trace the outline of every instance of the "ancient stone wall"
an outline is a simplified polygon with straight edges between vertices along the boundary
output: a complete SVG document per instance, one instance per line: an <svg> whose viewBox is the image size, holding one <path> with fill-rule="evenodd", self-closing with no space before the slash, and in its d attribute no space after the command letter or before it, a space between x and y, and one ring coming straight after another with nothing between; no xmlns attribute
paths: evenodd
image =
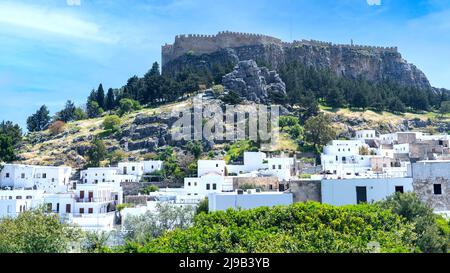
<svg viewBox="0 0 450 273"><path fill-rule="evenodd" d="M290 181L289 184L289 188L291 193L293 193L294 201L295 202L301 202L312 201L321 202L322 198L321 191L321 181L319 180L299 180L297 181Z"/></svg>
<svg viewBox="0 0 450 273"><path fill-rule="evenodd" d="M432 163L424 162L413 163L412 166L413 186L414 190L420 198L434 209L438 211L450 210L450 162L436 162ZM435 193L435 185L440 185L441 191L440 195Z"/></svg>
<svg viewBox="0 0 450 273"><path fill-rule="evenodd" d="M238 190L241 186L246 185L251 185L256 187L257 188L262 188L263 191L278 191L279 187L279 182L277 177L234 177L233 180L233 188Z"/></svg>
<svg viewBox="0 0 450 273"><path fill-rule="evenodd" d="M313 40L295 40L292 42L284 42L277 38L265 35L249 33L224 31L219 33L216 35L204 35L198 34L176 35L174 44L166 44L162 46L162 66L171 61L185 54L189 53L197 55L207 54L226 48L235 48L258 45L275 45L281 48L288 48L301 46L328 47L347 47L352 49L372 51L373 52L389 52L396 53L398 52L397 47L390 47L370 46L347 44L335 44L328 42Z"/></svg>

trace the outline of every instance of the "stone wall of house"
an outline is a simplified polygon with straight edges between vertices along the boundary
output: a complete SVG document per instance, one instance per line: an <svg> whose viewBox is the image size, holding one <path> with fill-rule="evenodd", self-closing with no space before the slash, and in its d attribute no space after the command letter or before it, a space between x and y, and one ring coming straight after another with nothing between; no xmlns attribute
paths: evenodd
<svg viewBox="0 0 450 273"><path fill-rule="evenodd" d="M140 195L136 195L134 196L125 196L124 203L128 204L132 204L136 206L139 205L146 205L148 197L146 196Z"/></svg>
<svg viewBox="0 0 450 273"><path fill-rule="evenodd" d="M301 202L312 201L321 202L322 198L321 191L321 180L299 180L297 181L289 181L289 191L293 194L294 202Z"/></svg>
<svg viewBox="0 0 450 273"><path fill-rule="evenodd" d="M435 210L439 211L450 210L450 162L441 161L443 162L420 162L412 164L412 172L414 192L425 202ZM435 185L440 185L442 193L440 194L435 194L434 189Z"/></svg>
<svg viewBox="0 0 450 273"><path fill-rule="evenodd" d="M241 186L246 185L251 185L256 187L254 188L260 188L264 191L278 191L279 189L279 182L277 177L234 177L233 180L233 189L239 189Z"/></svg>

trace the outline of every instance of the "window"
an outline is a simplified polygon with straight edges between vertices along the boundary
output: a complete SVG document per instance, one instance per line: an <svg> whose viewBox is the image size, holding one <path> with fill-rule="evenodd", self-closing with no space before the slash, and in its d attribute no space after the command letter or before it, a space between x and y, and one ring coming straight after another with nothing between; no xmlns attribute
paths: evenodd
<svg viewBox="0 0 450 273"><path fill-rule="evenodd" d="M52 182L55 182L55 178L52 178Z"/></svg>
<svg viewBox="0 0 450 273"><path fill-rule="evenodd" d="M8 173L6 173L6 178L9 178L10 176L10 174Z"/></svg>
<svg viewBox="0 0 450 273"><path fill-rule="evenodd" d="M272 169L276 169L276 166L274 165L273 164Z"/></svg>
<svg viewBox="0 0 450 273"><path fill-rule="evenodd" d="M194 186L197 186L197 182L194 182Z"/></svg>
<svg viewBox="0 0 450 273"><path fill-rule="evenodd" d="M32 196L26 196L26 199L32 199Z"/></svg>
<svg viewBox="0 0 450 273"><path fill-rule="evenodd" d="M25 173L22 173L21 176L22 179L26 178L25 177Z"/></svg>
<svg viewBox="0 0 450 273"><path fill-rule="evenodd" d="M282 165L278 165L278 169L282 169Z"/></svg>
<svg viewBox="0 0 450 273"><path fill-rule="evenodd" d="M80 196L79 194L80 198L80 199L84 199L85 191L80 191Z"/></svg>
<svg viewBox="0 0 450 273"><path fill-rule="evenodd" d="M396 186L395 188L395 192L402 193L404 193L404 187L402 186Z"/></svg>
<svg viewBox="0 0 450 273"><path fill-rule="evenodd" d="M93 208L88 208L88 212L89 214L93 214Z"/></svg>
<svg viewBox="0 0 450 273"><path fill-rule="evenodd" d="M213 190L217 190L217 184L214 183L213 186Z"/></svg>
<svg viewBox="0 0 450 273"><path fill-rule="evenodd" d="M132 169L132 171L135 171L135 166L133 166Z"/></svg>
<svg viewBox="0 0 450 273"><path fill-rule="evenodd" d="M71 213L71 204L66 204L66 213Z"/></svg>
<svg viewBox="0 0 450 273"><path fill-rule="evenodd" d="M21 198L22 200L22 196L16 196L16 199L20 200Z"/></svg>
<svg viewBox="0 0 450 273"><path fill-rule="evenodd" d="M84 214L84 208L80 208L79 211L80 214Z"/></svg>
<svg viewBox="0 0 450 273"><path fill-rule="evenodd" d="M442 193L442 185L440 184L434 184L434 194L437 195L441 195Z"/></svg>
<svg viewBox="0 0 450 273"><path fill-rule="evenodd" d="M210 190L210 184L206 184L206 190Z"/></svg>
<svg viewBox="0 0 450 273"><path fill-rule="evenodd" d="M188 182L188 186L191 186L191 182Z"/></svg>
<svg viewBox="0 0 450 273"><path fill-rule="evenodd" d="M42 178L45 178L43 179L47 178L47 174L45 173L43 173L42 176Z"/></svg>
<svg viewBox="0 0 450 273"><path fill-rule="evenodd" d="M57 212L59 213L60 208L60 204L58 202L57 204Z"/></svg>

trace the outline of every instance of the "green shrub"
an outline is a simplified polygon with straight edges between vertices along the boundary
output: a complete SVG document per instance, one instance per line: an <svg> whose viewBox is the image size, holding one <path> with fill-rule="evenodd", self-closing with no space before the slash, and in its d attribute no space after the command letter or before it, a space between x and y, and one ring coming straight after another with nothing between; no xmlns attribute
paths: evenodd
<svg viewBox="0 0 450 273"><path fill-rule="evenodd" d="M116 115L111 115L104 118L103 125L104 130L107 130L115 132L120 130L121 118Z"/></svg>
<svg viewBox="0 0 450 273"><path fill-rule="evenodd" d="M265 207L249 210L231 210L198 214L195 218L194 225L186 229L178 229L165 233L161 236L144 244L129 244L121 251L149 253L290 253L309 252L313 253L364 252L374 252L373 245L380 245L376 251L385 252L412 252L416 250L413 244L414 236L413 225L408 224L398 215L374 205L365 205L336 207L312 202L295 204L290 206Z"/></svg>

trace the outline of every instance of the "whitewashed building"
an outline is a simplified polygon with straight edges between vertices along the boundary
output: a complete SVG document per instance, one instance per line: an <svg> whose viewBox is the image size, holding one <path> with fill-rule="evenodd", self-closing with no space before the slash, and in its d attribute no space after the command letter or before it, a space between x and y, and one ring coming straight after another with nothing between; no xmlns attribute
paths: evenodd
<svg viewBox="0 0 450 273"><path fill-rule="evenodd" d="M80 180L84 183L93 184L109 182L139 182L140 176L133 174L124 174L120 172L120 168L110 167L103 168L89 168L80 172Z"/></svg>
<svg viewBox="0 0 450 273"><path fill-rule="evenodd" d="M321 180L321 189L322 203L339 206L366 203L372 203L383 199L397 192L408 192L413 191L413 178L382 178L378 179L368 178L360 178L362 179L326 180Z"/></svg>
<svg viewBox="0 0 450 273"><path fill-rule="evenodd" d="M251 209L264 206L269 207L281 205L289 205L293 204L293 197L292 193L274 192L260 192L256 190L249 190L245 191L239 190L238 191L221 193L211 193L208 197L208 201L209 211L223 211L229 209Z"/></svg>
<svg viewBox="0 0 450 273"><path fill-rule="evenodd" d="M118 170L113 168L92 168L80 173L80 183L73 183L69 181L71 174L71 168L65 167L30 166L26 165L6 164L0 174L0 213L0 217L15 217L22 212L43 206L47 213L58 214L62 221L80 226L83 230L111 230L114 226L116 205L122 203L123 193L120 183L126 176L118 175ZM137 179L132 174L130 178Z"/></svg>
<svg viewBox="0 0 450 273"><path fill-rule="evenodd" d="M0 183L1 187L8 187L16 189L20 188L29 189L36 189L43 190L47 192L62 192L66 191L69 184L72 171L70 167L35 166L31 165L13 164L4 164L0 173Z"/></svg>

